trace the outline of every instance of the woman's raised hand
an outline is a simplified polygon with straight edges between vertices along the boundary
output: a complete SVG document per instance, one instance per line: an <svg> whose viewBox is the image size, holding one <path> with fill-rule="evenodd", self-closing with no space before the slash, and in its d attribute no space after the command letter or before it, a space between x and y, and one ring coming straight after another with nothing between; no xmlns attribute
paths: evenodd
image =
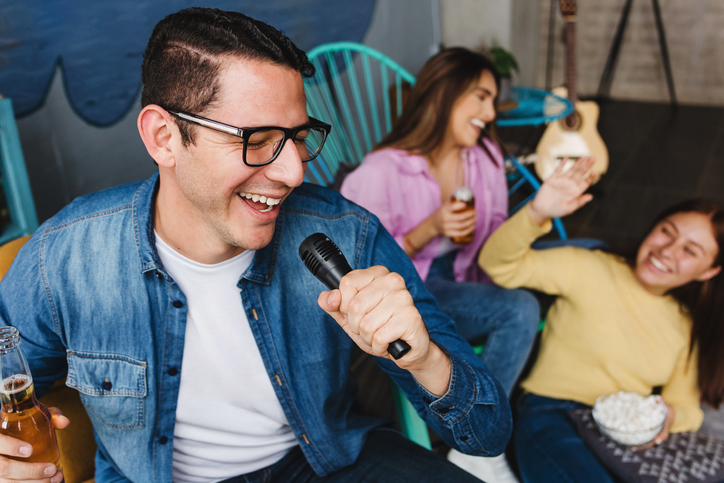
<svg viewBox="0 0 724 483"><path fill-rule="evenodd" d="M588 202L594 197L590 194L584 194L596 177L590 170L594 163L594 158L584 157L578 159L570 169L564 172L564 167L567 160L562 160L558 165L552 176L545 181L537 192L535 197L529 206L530 212L535 222L541 225L549 219L561 217L572 213Z"/></svg>

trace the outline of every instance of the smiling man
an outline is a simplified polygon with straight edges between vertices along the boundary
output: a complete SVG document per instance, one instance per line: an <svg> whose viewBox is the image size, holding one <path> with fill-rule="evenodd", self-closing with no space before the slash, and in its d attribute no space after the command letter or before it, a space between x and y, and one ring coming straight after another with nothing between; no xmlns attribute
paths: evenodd
<svg viewBox="0 0 724 483"><path fill-rule="evenodd" d="M42 226L25 246L0 285L0 314L7 323L18 327L40 393L67 373L67 385L78 389L94 426L98 447L96 481L254 482L259 481L477 481L473 477L387 428L386 421L356 414L351 407L356 393L349 372L353 344L372 355L408 396L425 420L450 446L470 454L491 455L502 453L511 431L510 412L505 394L426 291L409 260L374 216L328 189L302 183L307 162L319 154L331 126L307 116L302 77L314 73L306 55L278 30L240 14L209 9L190 9L168 16L155 27L144 56L142 105L137 125L144 144L158 166L158 173L148 180L80 198ZM343 278L339 290L326 291L304 268L298 256L299 243L315 231L327 233L349 257L354 270ZM40 478L47 464L2 461L0 472L12 479ZM399 338L412 347L400 360L392 359L385 348ZM21 442L2 436L0 454L20 456ZM56 417L57 427L66 426L66 418Z"/></svg>

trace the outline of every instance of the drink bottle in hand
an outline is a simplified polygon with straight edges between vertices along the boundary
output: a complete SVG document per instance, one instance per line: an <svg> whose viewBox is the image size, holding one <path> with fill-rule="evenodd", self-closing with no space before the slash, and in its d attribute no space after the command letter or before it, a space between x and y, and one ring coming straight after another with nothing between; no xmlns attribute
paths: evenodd
<svg viewBox="0 0 724 483"><path fill-rule="evenodd" d="M2 403L0 414L0 433L16 438L30 444L33 448L33 454L26 458L6 456L9 458L21 461L54 463L60 472L61 468L60 454L51 415L47 407L37 400L34 389L33 380L20 346L20 335L15 327L0 327L0 368L2 379L0 387L0 399Z"/></svg>

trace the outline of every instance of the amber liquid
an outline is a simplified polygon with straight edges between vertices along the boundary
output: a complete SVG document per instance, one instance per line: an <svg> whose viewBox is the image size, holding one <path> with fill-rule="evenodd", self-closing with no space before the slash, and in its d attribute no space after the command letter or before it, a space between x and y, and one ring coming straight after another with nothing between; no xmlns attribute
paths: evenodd
<svg viewBox="0 0 724 483"><path fill-rule="evenodd" d="M7 456L9 458L21 461L34 462L51 462L61 471L60 454L51 415L46 406L37 400L34 393L34 386L28 377L22 376L13 376L3 380L0 395L2 406L0 413L0 433L13 437L31 444L33 448L33 454L26 458Z"/></svg>
<svg viewBox="0 0 724 483"><path fill-rule="evenodd" d="M461 210L456 211L459 213L467 211L474 210L474 197L471 196L467 199L460 199L456 197L455 192L451 198L452 201L462 201L466 203L466 207ZM475 232L474 230L468 234L464 236L454 237L451 238L454 243L459 244L468 244L472 242L474 238Z"/></svg>

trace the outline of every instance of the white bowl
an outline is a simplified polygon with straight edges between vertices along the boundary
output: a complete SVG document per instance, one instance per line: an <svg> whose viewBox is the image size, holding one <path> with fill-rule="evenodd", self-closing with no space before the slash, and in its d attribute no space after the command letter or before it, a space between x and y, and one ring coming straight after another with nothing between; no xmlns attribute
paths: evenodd
<svg viewBox="0 0 724 483"><path fill-rule="evenodd" d="M628 393L619 392L602 396L597 399L592 411L592 416L601 433L607 436L619 444L628 445L641 445L651 442L661 431L665 423L667 412L666 406L661 399L657 397L657 404L662 410L663 416L658 420L653 423L647 424L642 427L638 427L630 421L625 424L612 425L603 420L598 409L603 401L609 398ZM629 413L628 416L634 416Z"/></svg>

